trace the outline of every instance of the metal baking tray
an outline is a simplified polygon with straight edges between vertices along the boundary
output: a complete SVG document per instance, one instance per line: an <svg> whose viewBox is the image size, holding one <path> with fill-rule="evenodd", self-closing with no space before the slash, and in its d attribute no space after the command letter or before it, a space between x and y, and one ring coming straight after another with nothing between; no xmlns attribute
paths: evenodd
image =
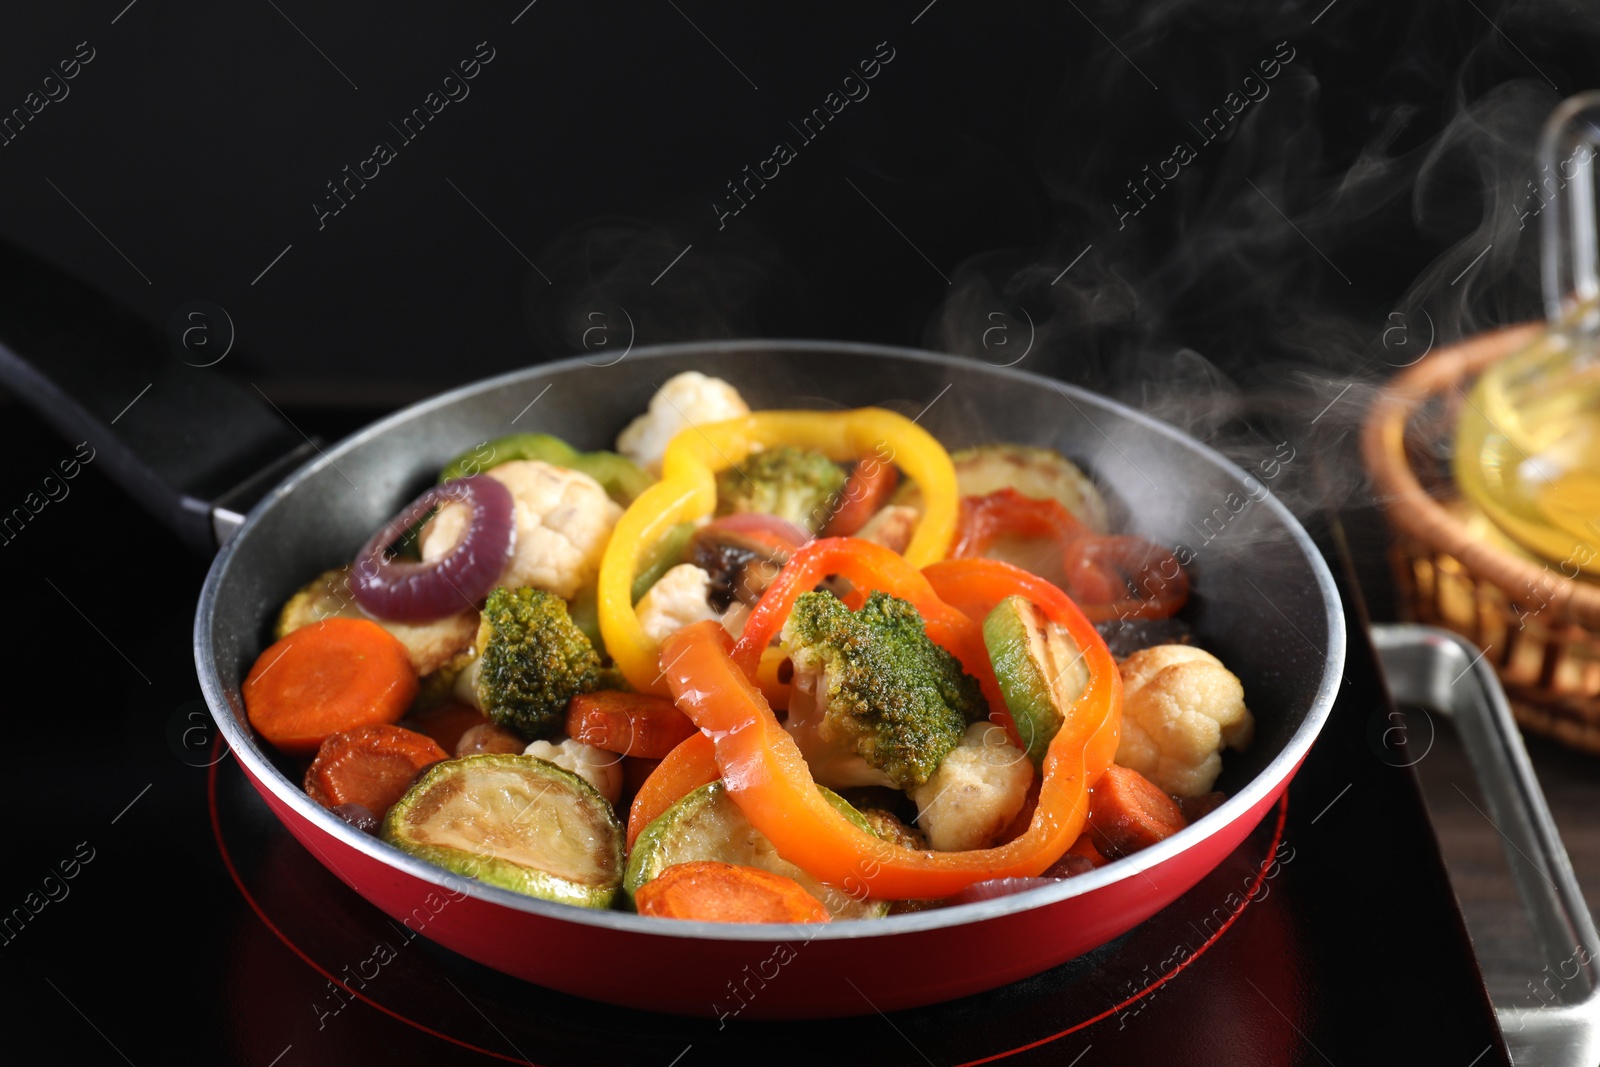
<svg viewBox="0 0 1600 1067"><path fill-rule="evenodd" d="M1493 668L1472 643L1447 630L1412 624L1380 624L1372 626L1372 638L1395 704L1418 706L1451 720L1482 788L1490 819L1501 836L1507 862L1534 931L1539 953L1550 972L1561 977L1551 1003L1536 1007L1496 1005L1496 1015L1515 1064L1542 1067L1593 1067L1600 1062L1600 939L1513 718L1508 701Z"/></svg>

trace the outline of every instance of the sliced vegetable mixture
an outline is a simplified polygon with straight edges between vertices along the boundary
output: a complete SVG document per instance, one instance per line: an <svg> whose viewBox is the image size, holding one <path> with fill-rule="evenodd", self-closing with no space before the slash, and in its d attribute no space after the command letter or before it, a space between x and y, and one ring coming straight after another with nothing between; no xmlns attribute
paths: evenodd
<svg viewBox="0 0 1600 1067"><path fill-rule="evenodd" d="M1237 677L1184 636L1188 575L1165 547L1107 530L1107 509L1093 480L1061 454L1037 445L993 443L951 454L915 422L887 410L752 412L731 384L692 371L669 380L609 451L583 452L546 433L488 440L457 457L344 568L319 575L289 600L242 689L250 722L266 742L307 763L304 788L315 802L412 856L501 888L578 907L631 909L653 918L729 922L858 921L1013 892L1089 871L1171 836L1215 807L1223 749L1248 746L1254 723ZM1118 663L1096 623L1130 654Z"/></svg>

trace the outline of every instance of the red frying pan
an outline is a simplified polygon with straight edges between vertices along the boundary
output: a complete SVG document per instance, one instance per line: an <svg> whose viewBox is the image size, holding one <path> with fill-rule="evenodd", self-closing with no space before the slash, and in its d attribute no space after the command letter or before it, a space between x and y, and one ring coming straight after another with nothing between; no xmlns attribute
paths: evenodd
<svg viewBox="0 0 1600 1067"><path fill-rule="evenodd" d="M1175 431L1103 399L1023 374L927 354L847 344L758 342L674 346L634 353L613 368L568 361L476 384L405 410L326 451L273 491L217 556L196 613L195 648L201 684L221 728L258 790L291 832L354 890L433 940L496 969L579 995L652 1010L759 1017L832 1015L919 1005L1002 985L1104 944L1178 897L1234 849L1282 793L1331 707L1343 657L1342 618L1331 578L1304 532L1255 480ZM756 407L811 403L847 406L900 401L920 407L951 385L921 422L952 447L988 440L1019 440L1057 447L1092 470L1121 513L1116 527L1192 551L1193 602L1185 613L1199 640L1240 675L1259 724L1252 750L1229 767L1221 786L1232 795L1219 810L1151 849L1056 885L959 907L870 921L809 926L756 926L662 921L551 904L478 884L417 861L348 826L304 796L292 768L281 766L250 736L238 684L263 646L278 605L310 575L343 562L453 455L515 426L550 431L585 448L604 447L665 378L691 368L733 381Z"/></svg>
<svg viewBox="0 0 1600 1067"><path fill-rule="evenodd" d="M307 449L251 398L179 360L124 361L107 377L107 328L138 336L137 323L56 305L17 320L0 307L0 377L70 434L91 436L112 471L195 545L223 537L195 614L194 648L200 683L220 730L260 795L286 828L340 879L398 922L469 958L532 982L581 996L654 1011L747 1018L823 1017L922 1005L1009 984L1105 944L1173 901L1222 861L1262 819L1296 772L1332 707L1346 651L1342 612L1331 576L1308 536L1271 494L1269 471L1247 474L1173 428L1091 393L1022 372L934 354L859 344L767 341L687 344L637 350L611 367L567 360L476 383L405 409L327 449ZM734 382L754 408L888 406L924 412L919 422L952 449L985 441L1018 441L1058 448L1093 474L1112 506L1114 527L1187 552L1193 595L1183 614L1198 641L1241 677L1258 726L1249 752L1229 755L1219 787L1230 796L1221 807L1160 844L1078 877L1001 898L879 920L818 925L740 925L669 921L563 906L489 887L411 858L346 824L303 794L296 769L252 736L238 689L284 600L313 575L344 562L451 458L481 441L519 430L549 431L584 449L606 447L666 378L693 368ZM171 416L162 433L118 431L110 417L148 380L149 397ZM72 315L66 339L27 326L41 315ZM280 483L281 472L309 452L312 457ZM265 493L240 521L243 500ZM54 344L62 359L39 360Z"/></svg>

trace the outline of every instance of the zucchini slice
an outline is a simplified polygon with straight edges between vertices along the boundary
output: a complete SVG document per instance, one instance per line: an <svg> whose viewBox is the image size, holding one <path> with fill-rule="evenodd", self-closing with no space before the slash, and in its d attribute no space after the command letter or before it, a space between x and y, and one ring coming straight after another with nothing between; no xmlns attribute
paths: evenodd
<svg viewBox="0 0 1600 1067"><path fill-rule="evenodd" d="M540 758L516 754L482 754L441 762L425 774L390 811L383 823L380 837L401 850L436 865L483 882L542 899L598 909L610 907L622 885L624 832L608 801L585 780Z"/></svg>
<svg viewBox="0 0 1600 1067"><path fill-rule="evenodd" d="M1000 689L1030 758L1039 769L1049 745L1064 720L1064 712L1089 685L1089 671L1080 648L1065 628L1049 620L1037 606L1020 596L1011 596L1000 602L983 622L983 636Z"/></svg>
<svg viewBox="0 0 1600 1067"><path fill-rule="evenodd" d="M877 918L888 914L888 901L859 900L843 889L825 885L779 855L770 841L752 826L718 780L695 789L648 825L636 840L628 861L624 887L629 899L641 887L669 867L686 862L708 860L758 868L793 879L821 901L835 920ZM820 786L819 790L852 822L869 833L872 829L856 810L836 794Z"/></svg>

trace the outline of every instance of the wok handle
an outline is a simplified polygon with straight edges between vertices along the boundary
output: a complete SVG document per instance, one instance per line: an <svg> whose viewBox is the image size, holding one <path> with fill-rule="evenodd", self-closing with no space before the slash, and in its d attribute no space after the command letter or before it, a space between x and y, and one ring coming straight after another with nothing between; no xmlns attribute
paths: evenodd
<svg viewBox="0 0 1600 1067"><path fill-rule="evenodd" d="M1549 972L1561 987L1551 1003L1544 1007L1497 1006L1497 1017L1515 1063L1556 1067L1569 1064L1590 1067L1600 1061L1600 939L1494 669L1470 642L1447 630L1411 624L1377 624L1371 634L1395 703L1422 707L1451 719L1479 781L1490 817L1505 842L1505 854Z"/></svg>
<svg viewBox="0 0 1600 1067"><path fill-rule="evenodd" d="M34 409L85 456L196 549L211 552L227 539L253 501L307 458L315 447L258 397L223 376L210 361L169 342L158 327L52 265L9 243L0 242L0 385Z"/></svg>

